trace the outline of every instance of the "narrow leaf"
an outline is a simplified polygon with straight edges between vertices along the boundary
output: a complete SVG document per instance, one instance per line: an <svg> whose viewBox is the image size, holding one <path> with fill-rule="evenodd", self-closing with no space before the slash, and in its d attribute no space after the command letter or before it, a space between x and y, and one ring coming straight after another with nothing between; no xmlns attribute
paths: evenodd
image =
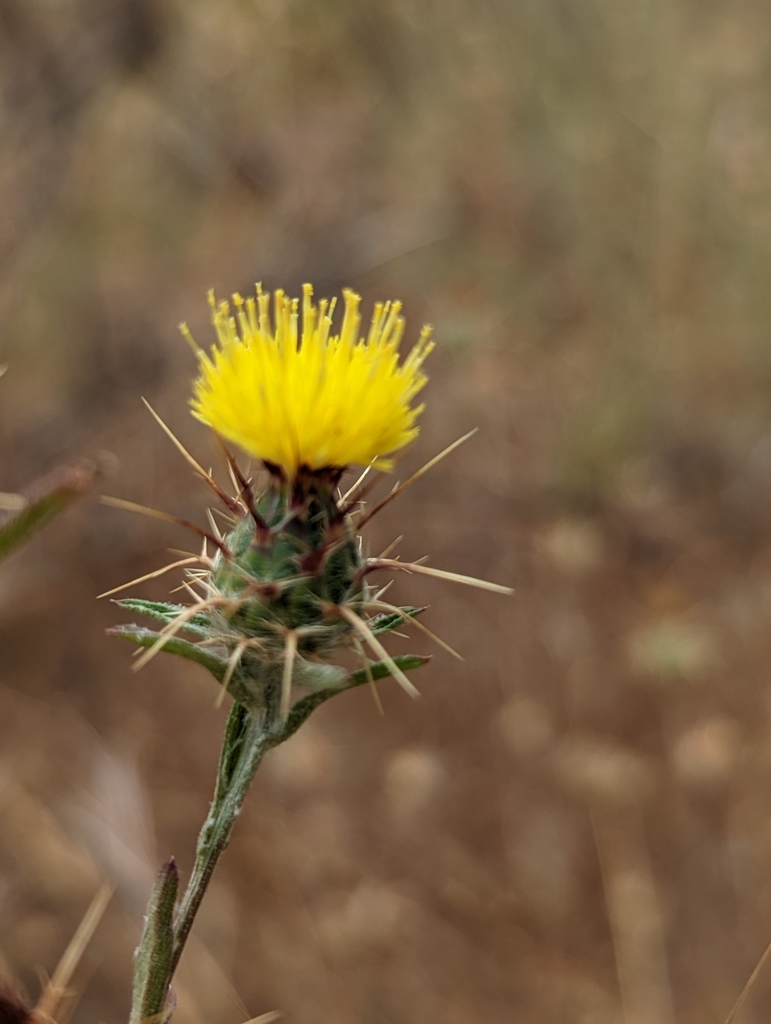
<svg viewBox="0 0 771 1024"><path fill-rule="evenodd" d="M226 727L218 771L217 785L213 803L217 803L219 796L227 792L232 782L241 754L249 722L249 712L241 703L234 702L230 711Z"/></svg>
<svg viewBox="0 0 771 1024"><path fill-rule="evenodd" d="M292 681L293 685L315 690L320 689L338 689L346 683L348 676L347 671L340 666L321 662L314 662L298 657L295 661Z"/></svg>
<svg viewBox="0 0 771 1024"><path fill-rule="evenodd" d="M370 678L376 681L393 675L385 661L378 661L370 664L368 674L366 669L360 669L350 674L345 686L346 689L361 685L368 682ZM430 656L404 655L394 656L393 661L401 671L406 672L423 666L430 660Z"/></svg>
<svg viewBox="0 0 771 1024"><path fill-rule="evenodd" d="M426 607L417 607L407 606L400 609L403 615L392 612L387 612L376 616L369 620L367 624L372 632L376 635L390 631L405 624L405 617L411 618L415 618L426 610Z"/></svg>
<svg viewBox="0 0 771 1024"><path fill-rule="evenodd" d="M36 532L71 504L90 490L99 474L98 468L90 463L84 462L59 469L48 477L34 485L24 497L24 504L19 510L0 526L0 562L25 542Z"/></svg>
<svg viewBox="0 0 771 1024"><path fill-rule="evenodd" d="M227 667L227 662L213 652L187 640L175 636L167 639L163 648L164 652L177 655L198 663L208 669L218 682L222 683ZM107 630L107 635L119 637L138 647L150 648L162 637L159 632L132 624L126 624L113 627Z"/></svg>
<svg viewBox="0 0 771 1024"><path fill-rule="evenodd" d="M164 1022L171 974L171 962L174 940L173 920L179 882L179 875L173 857L164 865L159 873L148 908L143 934L135 956L135 969L130 1024L137 1024L151 1017Z"/></svg>
<svg viewBox="0 0 771 1024"><path fill-rule="evenodd" d="M283 728L272 745L277 745L285 741L303 724L316 708L335 695L373 680L379 680L392 675L390 668L384 661L370 663L369 671L362 669L350 674L342 685L336 688L329 688L317 691L302 698L293 705L287 717ZM401 671L406 672L420 667L431 660L429 656L397 655L392 660Z"/></svg>
<svg viewBox="0 0 771 1024"><path fill-rule="evenodd" d="M185 610L185 606L159 601L155 601L138 598L122 598L113 602L123 609L137 614L141 614L168 624ZM208 619L203 615L195 615L185 623L185 630L195 635L206 636L209 625Z"/></svg>

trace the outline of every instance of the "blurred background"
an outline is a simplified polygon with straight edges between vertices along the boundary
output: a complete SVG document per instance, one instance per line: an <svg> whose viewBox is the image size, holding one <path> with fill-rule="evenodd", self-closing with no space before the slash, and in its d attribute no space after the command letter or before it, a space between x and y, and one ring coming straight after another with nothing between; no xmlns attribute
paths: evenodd
<svg viewBox="0 0 771 1024"><path fill-rule="evenodd" d="M399 580L391 593L403 602L432 604L426 622L466 655L461 664L437 649L413 704L394 684L381 686L383 718L365 688L331 702L261 769L178 975L178 1024L234 1024L274 1008L291 1024L691 1024L723 1021L771 935L771 24L764 3L678 0L186 0L0 0L0 363L0 489L10 491L81 454L111 462L104 491L204 523L208 496L140 403L145 396L202 462L225 478L214 442L186 411L193 360L176 327L184 317L201 344L211 339L205 290L248 292L256 280L294 292L308 279L323 296L351 284L365 298L402 297L412 340L425 320L437 328L422 436L399 465L402 478L474 425L479 434L371 524L372 551L403 533L402 555L516 587L509 599L424 579ZM162 655L134 675L130 650L103 630L127 615L95 595L159 566L191 541L180 529L100 506L92 497L71 509L0 571L0 974L36 996L104 876L119 889L78 975L75 1022L125 1020L133 952L154 870L173 852L186 873L209 798L225 713L204 670ZM760 975L740 1020L769 1019L771 970ZM137 588L145 596L168 594L171 578ZM429 651L420 633L408 649Z"/></svg>

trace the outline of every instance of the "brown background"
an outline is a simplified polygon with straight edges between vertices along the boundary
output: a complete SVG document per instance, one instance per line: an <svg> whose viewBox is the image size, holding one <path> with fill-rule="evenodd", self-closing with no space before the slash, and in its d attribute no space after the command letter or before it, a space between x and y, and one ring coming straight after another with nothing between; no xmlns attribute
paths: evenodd
<svg viewBox="0 0 771 1024"><path fill-rule="evenodd" d="M462 665L438 650L414 704L394 684L380 686L387 716L379 717L366 688L331 702L260 772L178 978L179 1024L232 1024L277 1007L291 1024L697 1024L722 1021L771 936L771 23L765 3L618 0L0 0L0 361L11 365L0 385L0 490L12 491L63 460L112 452L107 491L203 522L208 497L139 403L145 395L204 463L218 463L214 444L185 410L193 361L175 326L186 317L200 341L209 339L205 292L315 283L321 295L351 284L366 298L402 297L412 339L425 319L437 327L422 437L401 463L402 476L474 425L479 435L371 526L372 551L403 533L402 553L517 587L508 599L425 580L398 581L399 599L432 605L427 622L466 654ZM99 506L92 498L70 511L0 571L0 973L38 993L38 971L51 971L102 877L119 889L79 973L76 1022L124 1020L132 955L153 870L173 851L186 871L208 800L224 713L204 672L161 656L135 676L128 649L102 632L125 615L95 594L157 566L190 541L180 530ZM762 974L741 1020L769 1019L771 974ZM165 595L163 580L141 592Z"/></svg>

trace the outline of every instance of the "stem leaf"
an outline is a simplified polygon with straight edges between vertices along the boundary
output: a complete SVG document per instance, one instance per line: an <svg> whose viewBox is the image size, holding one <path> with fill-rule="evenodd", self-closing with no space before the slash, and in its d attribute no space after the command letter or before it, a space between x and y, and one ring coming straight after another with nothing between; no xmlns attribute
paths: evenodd
<svg viewBox="0 0 771 1024"><path fill-rule="evenodd" d="M393 675L389 666L384 660L369 664L369 670L361 669L350 674L342 685L313 692L297 701L290 710L283 727L273 742L274 746L285 741L303 724L316 708L330 698L348 689L363 685L371 680L376 681ZM406 672L422 666L431 660L429 656L406 655L398 655L393 658L393 662L401 671Z"/></svg>
<svg viewBox="0 0 771 1024"><path fill-rule="evenodd" d="M227 662L213 652L187 640L175 636L169 638L164 645L163 650L168 653L178 655L201 665L208 669L218 682L222 683L227 667ZM119 637L138 647L150 648L162 637L159 632L132 624L126 624L112 627L106 631L108 635Z"/></svg>
<svg viewBox="0 0 771 1024"><path fill-rule="evenodd" d="M142 937L135 956L135 969L130 1024L137 1024L153 1017L161 1024L167 1019L167 999L172 970L172 957L174 942L173 918L179 883L179 874L173 857L160 870L149 904Z"/></svg>
<svg viewBox="0 0 771 1024"><path fill-rule="evenodd" d="M410 618L415 618L426 610L426 606L420 607L406 606L400 609L402 615L395 612L387 612L376 616L368 620L367 624L371 631L376 635L390 631L399 627L405 624L405 617Z"/></svg>
<svg viewBox="0 0 771 1024"><path fill-rule="evenodd" d="M24 497L23 507L0 526L0 562L72 503L88 492L99 474L98 467L83 462L58 469L48 477L34 485Z"/></svg>
<svg viewBox="0 0 771 1024"><path fill-rule="evenodd" d="M186 610L185 606L181 605L130 597L117 600L114 603L123 609L155 619L167 624L173 621L178 615ZM187 620L184 627L185 631L203 637L207 636L208 619L203 615L197 615Z"/></svg>

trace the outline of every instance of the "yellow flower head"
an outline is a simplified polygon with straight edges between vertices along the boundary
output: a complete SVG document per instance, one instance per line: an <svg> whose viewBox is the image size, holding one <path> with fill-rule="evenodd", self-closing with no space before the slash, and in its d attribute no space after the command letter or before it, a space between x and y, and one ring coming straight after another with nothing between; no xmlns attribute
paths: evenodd
<svg viewBox="0 0 771 1024"><path fill-rule="evenodd" d="M340 334L331 333L336 300L313 303L311 285L304 285L301 318L298 301L276 290L272 323L269 297L258 284L256 300L234 296L235 316L228 302L215 303L213 293L209 296L218 342L210 356L199 350L201 369L191 402L194 416L252 456L280 467L291 480L302 466L314 471L357 463L387 470L393 465L389 457L409 443L419 433L415 422L424 407L410 404L428 380L420 367L433 347L430 327L424 327L417 343L400 365L398 350L404 327L400 302L376 303L367 337L360 336L359 296L350 290L343 291L345 306Z"/></svg>

